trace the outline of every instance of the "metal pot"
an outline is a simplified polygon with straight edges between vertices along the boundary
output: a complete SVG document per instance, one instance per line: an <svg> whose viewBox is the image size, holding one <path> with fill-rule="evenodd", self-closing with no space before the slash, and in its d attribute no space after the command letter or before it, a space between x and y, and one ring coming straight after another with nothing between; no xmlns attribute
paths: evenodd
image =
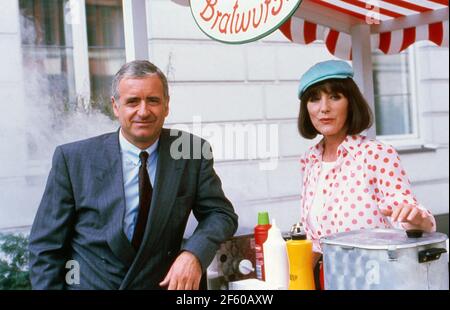
<svg viewBox="0 0 450 310"><path fill-rule="evenodd" d="M323 251L325 289L335 290L340 289L360 289L364 290L389 289L411 289L426 290L449 289L449 278L448 255L446 247L447 235L440 233L425 233L420 237L413 234L408 237L405 231L393 229L369 229L335 234L320 239Z"/></svg>

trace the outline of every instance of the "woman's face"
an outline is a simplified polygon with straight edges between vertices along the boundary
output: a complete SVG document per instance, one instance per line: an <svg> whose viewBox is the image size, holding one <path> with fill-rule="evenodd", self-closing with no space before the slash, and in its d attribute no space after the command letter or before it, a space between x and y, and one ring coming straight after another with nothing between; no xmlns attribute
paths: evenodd
<svg viewBox="0 0 450 310"><path fill-rule="evenodd" d="M311 97L307 104L307 109L313 125L319 133L326 137L338 137L345 136L347 131L346 125L348 110L348 100L340 93L326 93L322 91Z"/></svg>

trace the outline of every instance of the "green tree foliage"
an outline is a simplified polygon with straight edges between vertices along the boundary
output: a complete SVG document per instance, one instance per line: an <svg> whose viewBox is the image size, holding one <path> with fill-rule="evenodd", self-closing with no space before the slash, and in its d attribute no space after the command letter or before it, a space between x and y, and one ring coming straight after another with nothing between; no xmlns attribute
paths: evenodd
<svg viewBox="0 0 450 310"><path fill-rule="evenodd" d="M24 290L31 289L31 285L29 279L28 263L29 259L28 246L28 239L26 236L19 234L0 234L0 290Z"/></svg>

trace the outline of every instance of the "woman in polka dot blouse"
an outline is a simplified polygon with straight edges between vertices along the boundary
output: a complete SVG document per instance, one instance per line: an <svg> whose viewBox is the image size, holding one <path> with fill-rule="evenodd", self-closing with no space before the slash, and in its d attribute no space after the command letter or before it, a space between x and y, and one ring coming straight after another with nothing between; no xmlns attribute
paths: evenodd
<svg viewBox="0 0 450 310"><path fill-rule="evenodd" d="M419 229L429 232L435 231L435 221L431 213L418 203L411 190L411 185L401 165L399 157L394 148L360 134L372 125L372 114L368 105L352 78L353 70L346 62L333 60L316 64L303 75L300 82L299 95L301 102L298 124L300 135L311 140L321 134L324 138L301 158L302 187L301 196L301 220L309 238L313 241L313 252L321 253L320 245L318 241L321 237L340 232L371 228L386 228Z"/></svg>

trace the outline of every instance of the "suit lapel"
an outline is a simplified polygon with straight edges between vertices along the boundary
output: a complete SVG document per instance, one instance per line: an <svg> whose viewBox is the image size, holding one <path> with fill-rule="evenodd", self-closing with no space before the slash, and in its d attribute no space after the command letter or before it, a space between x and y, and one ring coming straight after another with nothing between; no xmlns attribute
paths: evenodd
<svg viewBox="0 0 450 310"><path fill-rule="evenodd" d="M169 130L163 129L161 133L160 140L158 162L156 176L156 180L148 219L143 240L142 245L137 254L135 260L123 282L121 288L125 288L133 280L140 269L142 264L147 261L152 254L152 249L157 242L163 239L162 233L166 226L173 207L185 161L181 159L175 161L170 154L171 139Z"/></svg>
<svg viewBox="0 0 450 310"><path fill-rule="evenodd" d="M118 132L107 137L104 142L103 152L99 152L100 158L95 164L97 173L96 177L98 182L100 182L102 190L99 196L99 206L104 222L107 241L113 253L128 267L132 264L136 254L134 249L123 231L123 225L125 210L125 197L123 183L122 161L121 157Z"/></svg>

